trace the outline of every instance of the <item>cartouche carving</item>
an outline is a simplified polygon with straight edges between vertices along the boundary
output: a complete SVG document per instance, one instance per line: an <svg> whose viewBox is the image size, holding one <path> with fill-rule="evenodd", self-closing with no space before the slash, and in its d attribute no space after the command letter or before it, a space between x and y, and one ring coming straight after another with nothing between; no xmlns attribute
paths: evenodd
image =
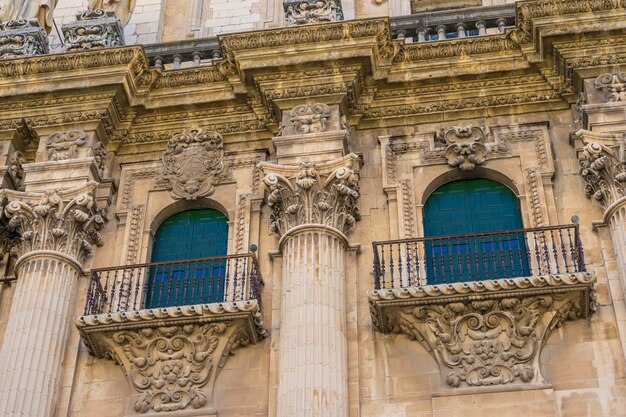
<svg viewBox="0 0 626 417"><path fill-rule="evenodd" d="M330 117L330 107L324 104L315 104L310 106L306 105L301 105L296 107L290 111L290 121L293 125L294 129L297 134L302 134L317 133L325 131L326 127L326 122Z"/></svg>
<svg viewBox="0 0 626 417"><path fill-rule="evenodd" d="M608 102L626 102L626 73L622 72L616 69L612 72L601 75L594 80L594 85L597 90L603 92L608 98Z"/></svg>
<svg viewBox="0 0 626 417"><path fill-rule="evenodd" d="M285 17L287 26L316 23L322 23L343 20L343 14L340 0L284 0Z"/></svg>
<svg viewBox="0 0 626 417"><path fill-rule="evenodd" d="M458 167L461 171L466 171L473 170L477 165L481 165L485 162L488 150L484 143L487 135L486 129L478 126L471 125L464 127L455 126L449 129L442 131L440 139L446 146L444 153L449 165L454 167Z"/></svg>
<svg viewBox="0 0 626 417"><path fill-rule="evenodd" d="M218 182L218 175L224 170L223 155L224 157L223 138L219 133L202 129L193 129L174 136L167 142L167 146L162 158L164 168L162 177L167 183L173 198L191 200L212 194L215 186Z"/></svg>

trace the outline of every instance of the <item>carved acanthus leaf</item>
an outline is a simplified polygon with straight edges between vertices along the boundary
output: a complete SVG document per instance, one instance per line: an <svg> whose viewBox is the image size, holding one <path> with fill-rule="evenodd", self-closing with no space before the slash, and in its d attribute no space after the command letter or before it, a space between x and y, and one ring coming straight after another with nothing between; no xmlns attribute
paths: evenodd
<svg viewBox="0 0 626 417"><path fill-rule="evenodd" d="M270 220L270 231L279 236L283 235L294 227L305 224L314 224L331 226L344 233L348 233L360 218L360 214L357 204L359 196L359 187L357 178L351 166L354 159L346 159L349 163L330 172L320 174L323 164L302 163L299 168L290 166L295 174L295 178L290 179L283 175L271 172L271 164L262 165L262 169L266 174L264 181L268 191L267 201L271 209ZM354 154L349 156L357 158Z"/></svg>
<svg viewBox="0 0 626 417"><path fill-rule="evenodd" d="M5 213L9 219L9 225L20 234L20 240L12 249L12 254L18 258L34 251L47 250L61 253L74 259L81 263L93 250L93 245L102 246L103 242L100 232L106 221L105 213L96 211L92 195L84 193L66 202L62 199L57 191L42 192L39 202L12 201L5 207Z"/></svg>
<svg viewBox="0 0 626 417"><path fill-rule="evenodd" d="M610 148L598 142L592 142L588 143L584 146L581 160L581 169L580 173L585 181L585 194L587 198L592 198L597 201L606 209L613 203L626 196L626 142L623 138L621 144L612 148Z"/></svg>
<svg viewBox="0 0 626 417"><path fill-rule="evenodd" d="M163 180L167 182L173 198L191 200L212 194L219 179L219 174L224 170L223 155L224 157L223 138L219 133L202 129L192 129L183 133L175 135L168 141L166 149L163 155Z"/></svg>

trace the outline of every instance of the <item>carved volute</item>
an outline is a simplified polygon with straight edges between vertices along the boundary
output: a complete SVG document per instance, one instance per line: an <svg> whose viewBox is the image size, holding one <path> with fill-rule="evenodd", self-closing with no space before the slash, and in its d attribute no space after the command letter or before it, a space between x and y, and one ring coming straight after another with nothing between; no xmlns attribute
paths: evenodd
<svg viewBox="0 0 626 417"><path fill-rule="evenodd" d="M359 189L357 177L351 166L359 159L356 155L350 154L340 160L325 164L302 163L298 166L283 166L266 163L262 163L261 168L266 175L264 181L268 191L267 202L271 209L270 220L270 231L280 237L284 235L295 227L308 224L315 225L329 226L345 234L352 230L355 224L360 218L360 214L357 204L359 196Z"/></svg>

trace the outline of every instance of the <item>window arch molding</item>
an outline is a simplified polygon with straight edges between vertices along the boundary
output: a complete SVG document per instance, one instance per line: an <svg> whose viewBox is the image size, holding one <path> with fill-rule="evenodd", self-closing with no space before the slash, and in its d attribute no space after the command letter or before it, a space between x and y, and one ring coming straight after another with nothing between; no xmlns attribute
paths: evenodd
<svg viewBox="0 0 626 417"><path fill-rule="evenodd" d="M449 170L437 176L429 182L422 193L416 197L418 200L417 205L423 207L431 194L442 186L448 183L459 180L476 179L485 179L497 182L505 186L513 192L517 198L521 200L522 195L519 189L511 178L499 171L483 167L477 167L471 171Z"/></svg>

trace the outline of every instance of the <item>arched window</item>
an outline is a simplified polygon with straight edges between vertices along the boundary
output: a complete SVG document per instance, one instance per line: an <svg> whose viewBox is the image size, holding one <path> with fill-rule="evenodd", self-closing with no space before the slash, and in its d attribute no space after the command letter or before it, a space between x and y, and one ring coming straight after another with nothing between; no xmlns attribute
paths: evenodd
<svg viewBox="0 0 626 417"><path fill-rule="evenodd" d="M427 265L428 282L432 284L525 276L530 275L524 233L505 233L523 228L518 199L513 192L500 183L485 179L471 179L450 182L437 189L429 196L424 208L425 252L428 260Z"/></svg>
<svg viewBox="0 0 626 417"><path fill-rule="evenodd" d="M181 305L188 305L223 301L226 283L224 282L226 263L225 258L190 262L190 260L212 257L224 257L227 253L228 227L226 216L213 208L185 211L172 216L162 223L155 234L151 260L155 265L151 267L146 302L147 308Z"/></svg>

